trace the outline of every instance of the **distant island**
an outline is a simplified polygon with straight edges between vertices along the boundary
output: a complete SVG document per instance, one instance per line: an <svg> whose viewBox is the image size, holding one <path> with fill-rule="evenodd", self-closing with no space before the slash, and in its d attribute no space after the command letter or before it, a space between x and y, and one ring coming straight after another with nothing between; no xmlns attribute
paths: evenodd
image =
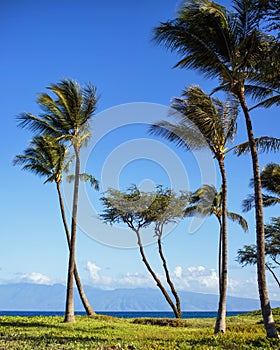
<svg viewBox="0 0 280 350"><path fill-rule="evenodd" d="M48 285L44 285L25 283L15 283L11 284L4 284L0 285L0 310L35 311L63 311L65 306L65 286L60 284ZM102 290L89 286L85 286L85 291L95 311L170 311L170 307L163 298L161 293L157 289L149 288ZM217 311L218 296L213 294L207 294L184 291L180 293L182 304L182 310L187 311ZM227 311L252 311L260 308L259 301L256 299L228 296L227 303ZM82 305L77 294L75 296L75 305L76 311L83 311ZM271 301L272 307L280 307L280 301Z"/></svg>

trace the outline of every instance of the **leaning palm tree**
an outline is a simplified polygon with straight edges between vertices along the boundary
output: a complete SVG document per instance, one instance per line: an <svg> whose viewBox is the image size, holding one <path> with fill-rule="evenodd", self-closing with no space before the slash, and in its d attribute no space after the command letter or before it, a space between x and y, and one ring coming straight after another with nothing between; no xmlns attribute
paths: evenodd
<svg viewBox="0 0 280 350"><path fill-rule="evenodd" d="M72 80L63 80L47 88L55 95L55 98L46 93L40 94L37 101L44 112L38 116L28 113L24 113L19 116L19 126L28 128L35 132L40 132L48 135L52 135L61 141L70 142L74 150L75 156L75 173L71 228L71 239L67 283L66 308L64 322L75 322L74 309L74 290L73 286L74 282L75 253L76 243L78 202L80 173L80 151L82 147L88 140L91 134L90 129L89 122L95 111L97 102L96 92L96 88L89 84L84 88L81 88L78 83Z"/></svg>
<svg viewBox="0 0 280 350"><path fill-rule="evenodd" d="M223 191L221 212L221 254L220 295L218 313L215 328L215 333L224 333L226 329L226 300L227 278L227 226L226 222L227 214L227 179L224 161L227 149L227 143L233 140L236 130L236 119L238 111L235 101L222 102L216 98L212 98L204 92L197 86L192 86L183 92L183 98L175 98L171 106L176 113L173 113L178 122L174 123L166 121L159 122L151 127L152 134L160 135L188 150L205 148L203 147L209 147L218 163L222 180L222 187ZM197 137L194 137L196 131Z"/></svg>
<svg viewBox="0 0 280 350"><path fill-rule="evenodd" d="M63 174L68 172L72 157L68 157L68 150L66 146L56 141L56 139L51 136L38 136L33 138L30 145L23 153L25 154L17 155L12 164L21 166L23 170L29 171L41 177L47 178L46 179L43 184L50 183L55 183L59 200L60 210L69 249L71 244L70 239L70 234L67 222L63 198L61 191L61 183L63 178ZM86 296L81 282L76 264L75 263L74 271L74 275L80 298L87 314L90 315L94 315L95 313L90 304ZM95 182L95 186L98 186L96 181L92 176L90 181Z"/></svg>
<svg viewBox="0 0 280 350"><path fill-rule="evenodd" d="M252 162L254 182L255 211L256 221L256 236L258 256L257 270L258 274L258 284L262 313L267 336L279 338L271 309L266 280L265 266L264 222L263 217L261 184L259 164L257 151L250 113L245 93L251 93L253 97L262 99L270 95L277 87L275 80L270 68L273 56L274 67L279 65L279 48L279 44L275 37L264 34L259 30L260 16L258 1L252 0L233 0L234 10L229 12L222 6L212 1L206 0L188 0L182 6L176 19L160 24L155 30L155 39L166 47L180 55L181 58L175 67L196 69L209 78L219 78L220 84L217 90L222 89L236 97L242 109L245 119Z"/></svg>

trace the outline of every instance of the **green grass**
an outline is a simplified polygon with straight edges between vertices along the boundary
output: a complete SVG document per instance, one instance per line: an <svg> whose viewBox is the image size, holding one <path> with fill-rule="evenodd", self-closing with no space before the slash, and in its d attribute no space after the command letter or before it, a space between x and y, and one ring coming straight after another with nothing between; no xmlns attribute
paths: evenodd
<svg viewBox="0 0 280 350"><path fill-rule="evenodd" d="M261 316L259 312L249 314L236 316L227 318L227 333L223 335L213 336L213 330L215 319L187 319L183 320L165 319L123 319L100 315L95 317L77 316L74 324L63 323L63 317L20 317L4 316L0 317L0 349L23 349L100 349L104 350L119 349L133 350L140 349L168 349L172 350L179 349L232 349L236 350L243 349L280 349L280 340L266 338ZM274 309L275 322L280 325L280 309Z"/></svg>

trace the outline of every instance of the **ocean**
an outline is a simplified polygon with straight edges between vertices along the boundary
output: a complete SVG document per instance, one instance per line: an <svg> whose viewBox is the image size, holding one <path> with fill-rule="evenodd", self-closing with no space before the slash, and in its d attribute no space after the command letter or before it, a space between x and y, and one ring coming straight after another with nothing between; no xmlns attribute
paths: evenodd
<svg viewBox="0 0 280 350"><path fill-rule="evenodd" d="M137 311L118 311L114 312L104 311L104 312L100 311L95 313L105 315L123 318L174 318L173 312L168 312L146 311L141 312ZM64 316L64 311L0 311L0 316ZM218 312L211 311L213 312L205 311L185 311L182 316L185 318L215 318ZM246 311L241 311L235 312L227 312L227 316L233 316L241 314L248 312ZM85 315L85 312L76 312L75 315Z"/></svg>

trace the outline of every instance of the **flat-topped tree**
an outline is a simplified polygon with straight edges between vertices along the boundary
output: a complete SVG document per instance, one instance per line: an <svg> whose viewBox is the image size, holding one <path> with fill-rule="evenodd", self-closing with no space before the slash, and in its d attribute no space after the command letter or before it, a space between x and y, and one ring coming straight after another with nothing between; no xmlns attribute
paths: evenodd
<svg viewBox="0 0 280 350"><path fill-rule="evenodd" d="M176 223L183 218L185 210L189 197L188 193L181 192L178 197L175 192L167 188L163 188L163 186L158 186L155 195L155 197L152 203L149 207L148 213L152 220L153 221L155 234L157 241L159 255L162 261L165 274L166 280L170 288L176 302L176 307L179 317L183 316L182 315L180 301L180 299L173 282L168 268L167 261L164 254L162 244L162 240L164 232L164 227L169 224Z"/></svg>
<svg viewBox="0 0 280 350"><path fill-rule="evenodd" d="M69 155L68 148L63 144L51 136L43 135L45 136L38 136L33 138L28 148L24 150L24 153L15 157L13 164L21 166L23 170L29 171L41 177L45 178L44 184L49 183L55 183L59 200L60 210L69 249L70 249L71 241L70 234L67 222L63 197L61 191L61 184L65 173L69 171L70 164L74 159ZM90 304L86 296L82 286L77 267L75 262L74 271L74 275L79 294L83 305L87 314L90 315L94 315L95 313ZM92 182L96 187L97 183L93 177L88 175ZM86 174L82 174L83 178Z"/></svg>
<svg viewBox="0 0 280 350"><path fill-rule="evenodd" d="M28 127L31 131L54 136L58 140L69 144L73 147L75 156L75 173L72 210L71 239L67 283L67 289L65 315L65 322L75 322L74 309L74 275L75 257L77 224L78 205L80 172L80 150L87 142L91 136L90 125L89 123L95 111L97 102L96 89L93 85L89 84L82 88L77 82L67 79L47 87L54 94L54 98L50 95L46 93L41 93L38 97L37 101L43 112L38 116L28 113L22 113L18 118L20 127Z"/></svg>
<svg viewBox="0 0 280 350"><path fill-rule="evenodd" d="M125 223L136 235L140 254L144 264L159 288L168 303L171 307L176 318L181 318L182 316L179 297L172 282L163 251L161 243L164 225L181 220L187 202L186 195L182 194L178 197L172 190L164 190L160 185L155 192L147 192L141 191L134 185L125 192L113 189L109 189L101 199L104 207L104 211L100 216L104 222L112 224ZM150 264L146 256L141 236L142 229L154 224L154 228L157 239L159 254L162 261L167 282L175 299L175 304L160 279Z"/></svg>

